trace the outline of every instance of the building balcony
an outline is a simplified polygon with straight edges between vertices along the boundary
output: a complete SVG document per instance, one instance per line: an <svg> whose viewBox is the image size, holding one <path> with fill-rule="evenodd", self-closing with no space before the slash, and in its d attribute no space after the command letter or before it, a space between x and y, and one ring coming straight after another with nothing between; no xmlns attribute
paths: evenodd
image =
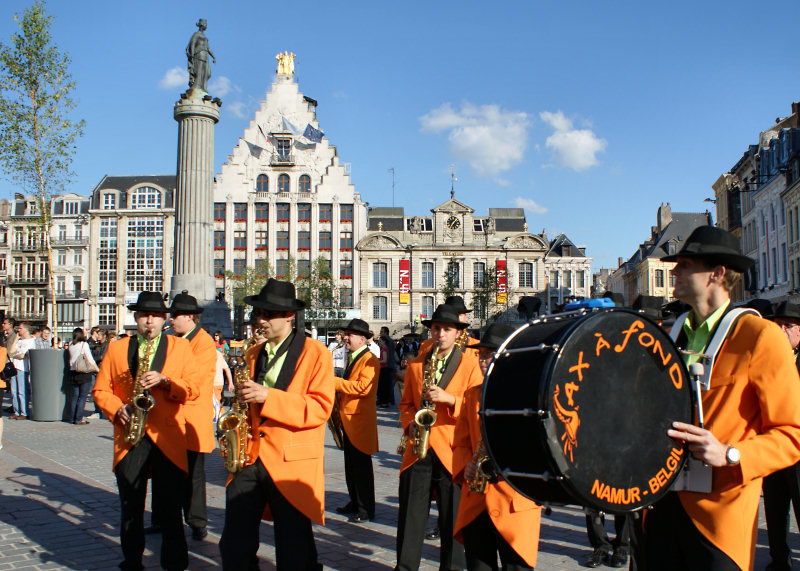
<svg viewBox="0 0 800 571"><path fill-rule="evenodd" d="M51 240L51 246L68 246L72 247L81 246L88 246L89 242L89 237L84 237L80 238L60 238Z"/></svg>
<svg viewBox="0 0 800 571"><path fill-rule="evenodd" d="M26 312L28 311L18 313L12 311L11 314L17 321L45 321L47 315L43 312Z"/></svg>
<svg viewBox="0 0 800 571"><path fill-rule="evenodd" d="M15 245L15 249L22 252L34 252L42 250L42 244L37 242L38 243L33 243L19 244Z"/></svg>
<svg viewBox="0 0 800 571"><path fill-rule="evenodd" d="M48 283L49 278L46 274L45 276L9 276L7 280L8 284L12 286L17 285L40 285Z"/></svg>
<svg viewBox="0 0 800 571"><path fill-rule="evenodd" d="M66 291L56 292L56 301L74 300L84 300L88 299L88 290L70 290ZM51 301L52 299L50 292L47 292L45 297L47 301Z"/></svg>
<svg viewBox="0 0 800 571"><path fill-rule="evenodd" d="M294 166L295 162L294 155L290 153L272 153L270 160L270 166Z"/></svg>

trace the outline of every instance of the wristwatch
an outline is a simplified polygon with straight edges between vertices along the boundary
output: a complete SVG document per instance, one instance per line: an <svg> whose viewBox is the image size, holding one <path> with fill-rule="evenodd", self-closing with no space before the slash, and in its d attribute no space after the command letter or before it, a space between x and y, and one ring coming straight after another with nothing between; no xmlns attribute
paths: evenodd
<svg viewBox="0 0 800 571"><path fill-rule="evenodd" d="M726 461L729 466L737 466L740 462L740 451L736 448L730 445L729 445L726 451L725 455Z"/></svg>

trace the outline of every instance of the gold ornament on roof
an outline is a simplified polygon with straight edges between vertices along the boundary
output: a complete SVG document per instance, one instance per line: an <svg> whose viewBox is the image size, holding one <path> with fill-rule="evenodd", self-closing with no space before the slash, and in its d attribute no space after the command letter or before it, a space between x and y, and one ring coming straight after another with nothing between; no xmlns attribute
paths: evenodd
<svg viewBox="0 0 800 571"><path fill-rule="evenodd" d="M382 221L379 221L378 224L378 231L382 231L382 227L383 227Z"/></svg>
<svg viewBox="0 0 800 571"><path fill-rule="evenodd" d="M296 54L286 51L283 52L278 54L274 57L278 60L277 73L279 75L287 75L291 76L294 75L294 61Z"/></svg>

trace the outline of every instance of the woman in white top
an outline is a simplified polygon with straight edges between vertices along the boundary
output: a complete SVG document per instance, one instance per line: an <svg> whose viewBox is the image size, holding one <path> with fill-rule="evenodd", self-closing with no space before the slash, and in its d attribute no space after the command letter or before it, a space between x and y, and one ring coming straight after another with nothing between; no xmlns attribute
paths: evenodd
<svg viewBox="0 0 800 571"><path fill-rule="evenodd" d="M93 358L82 328L74 328L72 342L69 347L70 382L72 386L67 411L67 420L77 425L89 424L88 420L83 419L86 400L92 385L93 373L99 370Z"/></svg>
<svg viewBox="0 0 800 571"><path fill-rule="evenodd" d="M26 322L20 322L17 327L18 338L11 348L10 353L11 359L18 371L16 378L16 393L20 412L10 418L23 419L27 419L30 415L30 377L29 373L30 369L29 362L28 351L35 348L35 340L30 331L30 324Z"/></svg>

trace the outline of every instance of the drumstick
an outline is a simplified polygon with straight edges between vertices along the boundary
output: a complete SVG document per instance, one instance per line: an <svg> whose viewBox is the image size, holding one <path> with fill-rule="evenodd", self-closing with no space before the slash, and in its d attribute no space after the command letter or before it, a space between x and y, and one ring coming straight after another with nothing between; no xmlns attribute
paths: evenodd
<svg viewBox="0 0 800 571"><path fill-rule="evenodd" d="M701 383L700 379L704 373L704 367L700 362L696 362L689 365L689 370L690 376L692 376L694 380L694 384L699 423L700 428L704 428L704 416L701 395Z"/></svg>

